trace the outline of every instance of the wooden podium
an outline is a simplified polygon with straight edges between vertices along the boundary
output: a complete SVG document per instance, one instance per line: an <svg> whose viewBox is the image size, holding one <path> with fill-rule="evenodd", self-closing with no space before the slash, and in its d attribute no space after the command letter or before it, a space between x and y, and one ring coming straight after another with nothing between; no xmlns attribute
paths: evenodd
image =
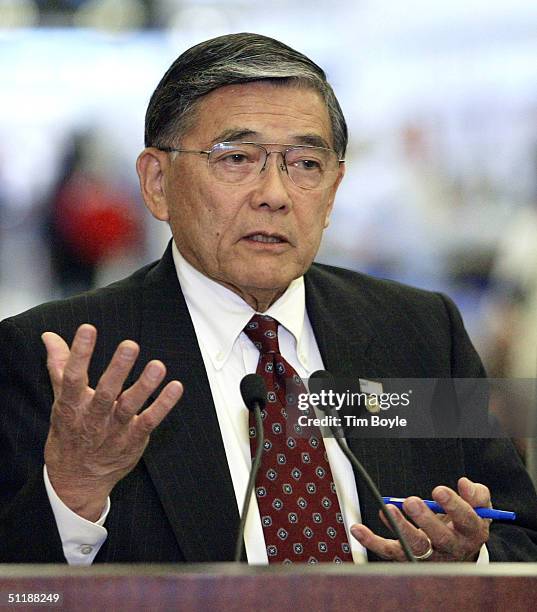
<svg viewBox="0 0 537 612"><path fill-rule="evenodd" d="M371 564L362 566L258 567L229 564L207 565L104 565L87 568L73 568L55 565L0 565L0 609L31 610L45 607L62 610L151 612L180 610L193 611L223 610L228 611L287 611L300 612L358 610L412 610L471 611L508 610L516 612L537 609L537 563L517 563L476 566L472 564L422 564L415 566L404 564ZM29 594L60 594L59 603L27 603ZM8 603L10 593L12 602L17 593L19 603Z"/></svg>

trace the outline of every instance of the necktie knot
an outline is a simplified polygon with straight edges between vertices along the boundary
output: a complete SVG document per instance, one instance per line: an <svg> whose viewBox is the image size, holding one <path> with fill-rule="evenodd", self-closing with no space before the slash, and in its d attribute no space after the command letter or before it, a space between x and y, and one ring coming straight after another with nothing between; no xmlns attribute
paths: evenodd
<svg viewBox="0 0 537 612"><path fill-rule="evenodd" d="M280 354L278 339L278 329L279 323L273 318L267 315L256 314L251 319L246 326L244 331L249 338L259 350L261 354Z"/></svg>

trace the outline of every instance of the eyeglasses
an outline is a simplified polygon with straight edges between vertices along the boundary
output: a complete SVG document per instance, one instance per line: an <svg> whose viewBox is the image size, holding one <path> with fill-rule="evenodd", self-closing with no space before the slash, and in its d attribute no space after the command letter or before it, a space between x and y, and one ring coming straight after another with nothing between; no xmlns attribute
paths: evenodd
<svg viewBox="0 0 537 612"><path fill-rule="evenodd" d="M307 145L282 145L275 143L267 143L261 144L249 142L224 142L215 144L210 150L188 150L169 147L156 147L165 152L190 153L207 155L209 173L220 183L240 185L254 181L266 167L268 156L274 153L281 154L282 162L279 167L281 171L285 171L293 183L302 189L324 189L332 186L336 180L340 164L345 162L332 149ZM288 147L283 150L267 151L267 146Z"/></svg>

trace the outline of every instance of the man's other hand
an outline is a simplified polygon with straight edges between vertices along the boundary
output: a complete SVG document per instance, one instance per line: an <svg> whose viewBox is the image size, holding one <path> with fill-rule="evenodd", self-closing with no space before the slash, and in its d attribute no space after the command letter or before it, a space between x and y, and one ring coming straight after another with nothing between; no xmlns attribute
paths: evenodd
<svg viewBox="0 0 537 612"><path fill-rule="evenodd" d="M477 507L491 507L490 493L487 487L478 483L474 483L467 478L461 478L458 482L458 493L446 486L439 486L434 489L432 495L434 500L442 506L446 514L434 514L419 497L408 497L403 504L404 515L396 506L388 505L388 509L391 513L415 556L426 554L431 545L433 553L426 560L439 562L458 561L476 561L483 544L488 540L490 520L480 518L473 509ZM381 558L390 561L405 561L406 558L398 541L383 538L375 534L366 526L357 524L351 527L351 533L361 544ZM382 522L387 523L381 512ZM406 519L406 514L412 522Z"/></svg>

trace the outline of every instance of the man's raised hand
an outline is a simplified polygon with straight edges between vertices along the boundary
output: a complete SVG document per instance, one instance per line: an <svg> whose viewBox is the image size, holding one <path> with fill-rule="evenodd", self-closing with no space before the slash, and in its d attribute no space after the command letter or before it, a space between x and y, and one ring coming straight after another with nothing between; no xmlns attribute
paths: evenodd
<svg viewBox="0 0 537 612"><path fill-rule="evenodd" d="M83 324L77 330L70 349L60 336L52 332L45 332L42 337L47 351L47 366L54 393L50 428L45 447L45 462L50 481L56 493L69 508L84 518L94 522L98 519L114 486L136 466L148 442L150 434L161 422L181 397L184 388L178 380L171 381L162 390L154 402L141 413L136 414L165 377L166 369L162 362L155 360L148 363L135 383L123 392L122 387L139 354L139 346L129 339L120 343L95 389L88 387L88 368L96 342L97 331L92 325Z"/></svg>

